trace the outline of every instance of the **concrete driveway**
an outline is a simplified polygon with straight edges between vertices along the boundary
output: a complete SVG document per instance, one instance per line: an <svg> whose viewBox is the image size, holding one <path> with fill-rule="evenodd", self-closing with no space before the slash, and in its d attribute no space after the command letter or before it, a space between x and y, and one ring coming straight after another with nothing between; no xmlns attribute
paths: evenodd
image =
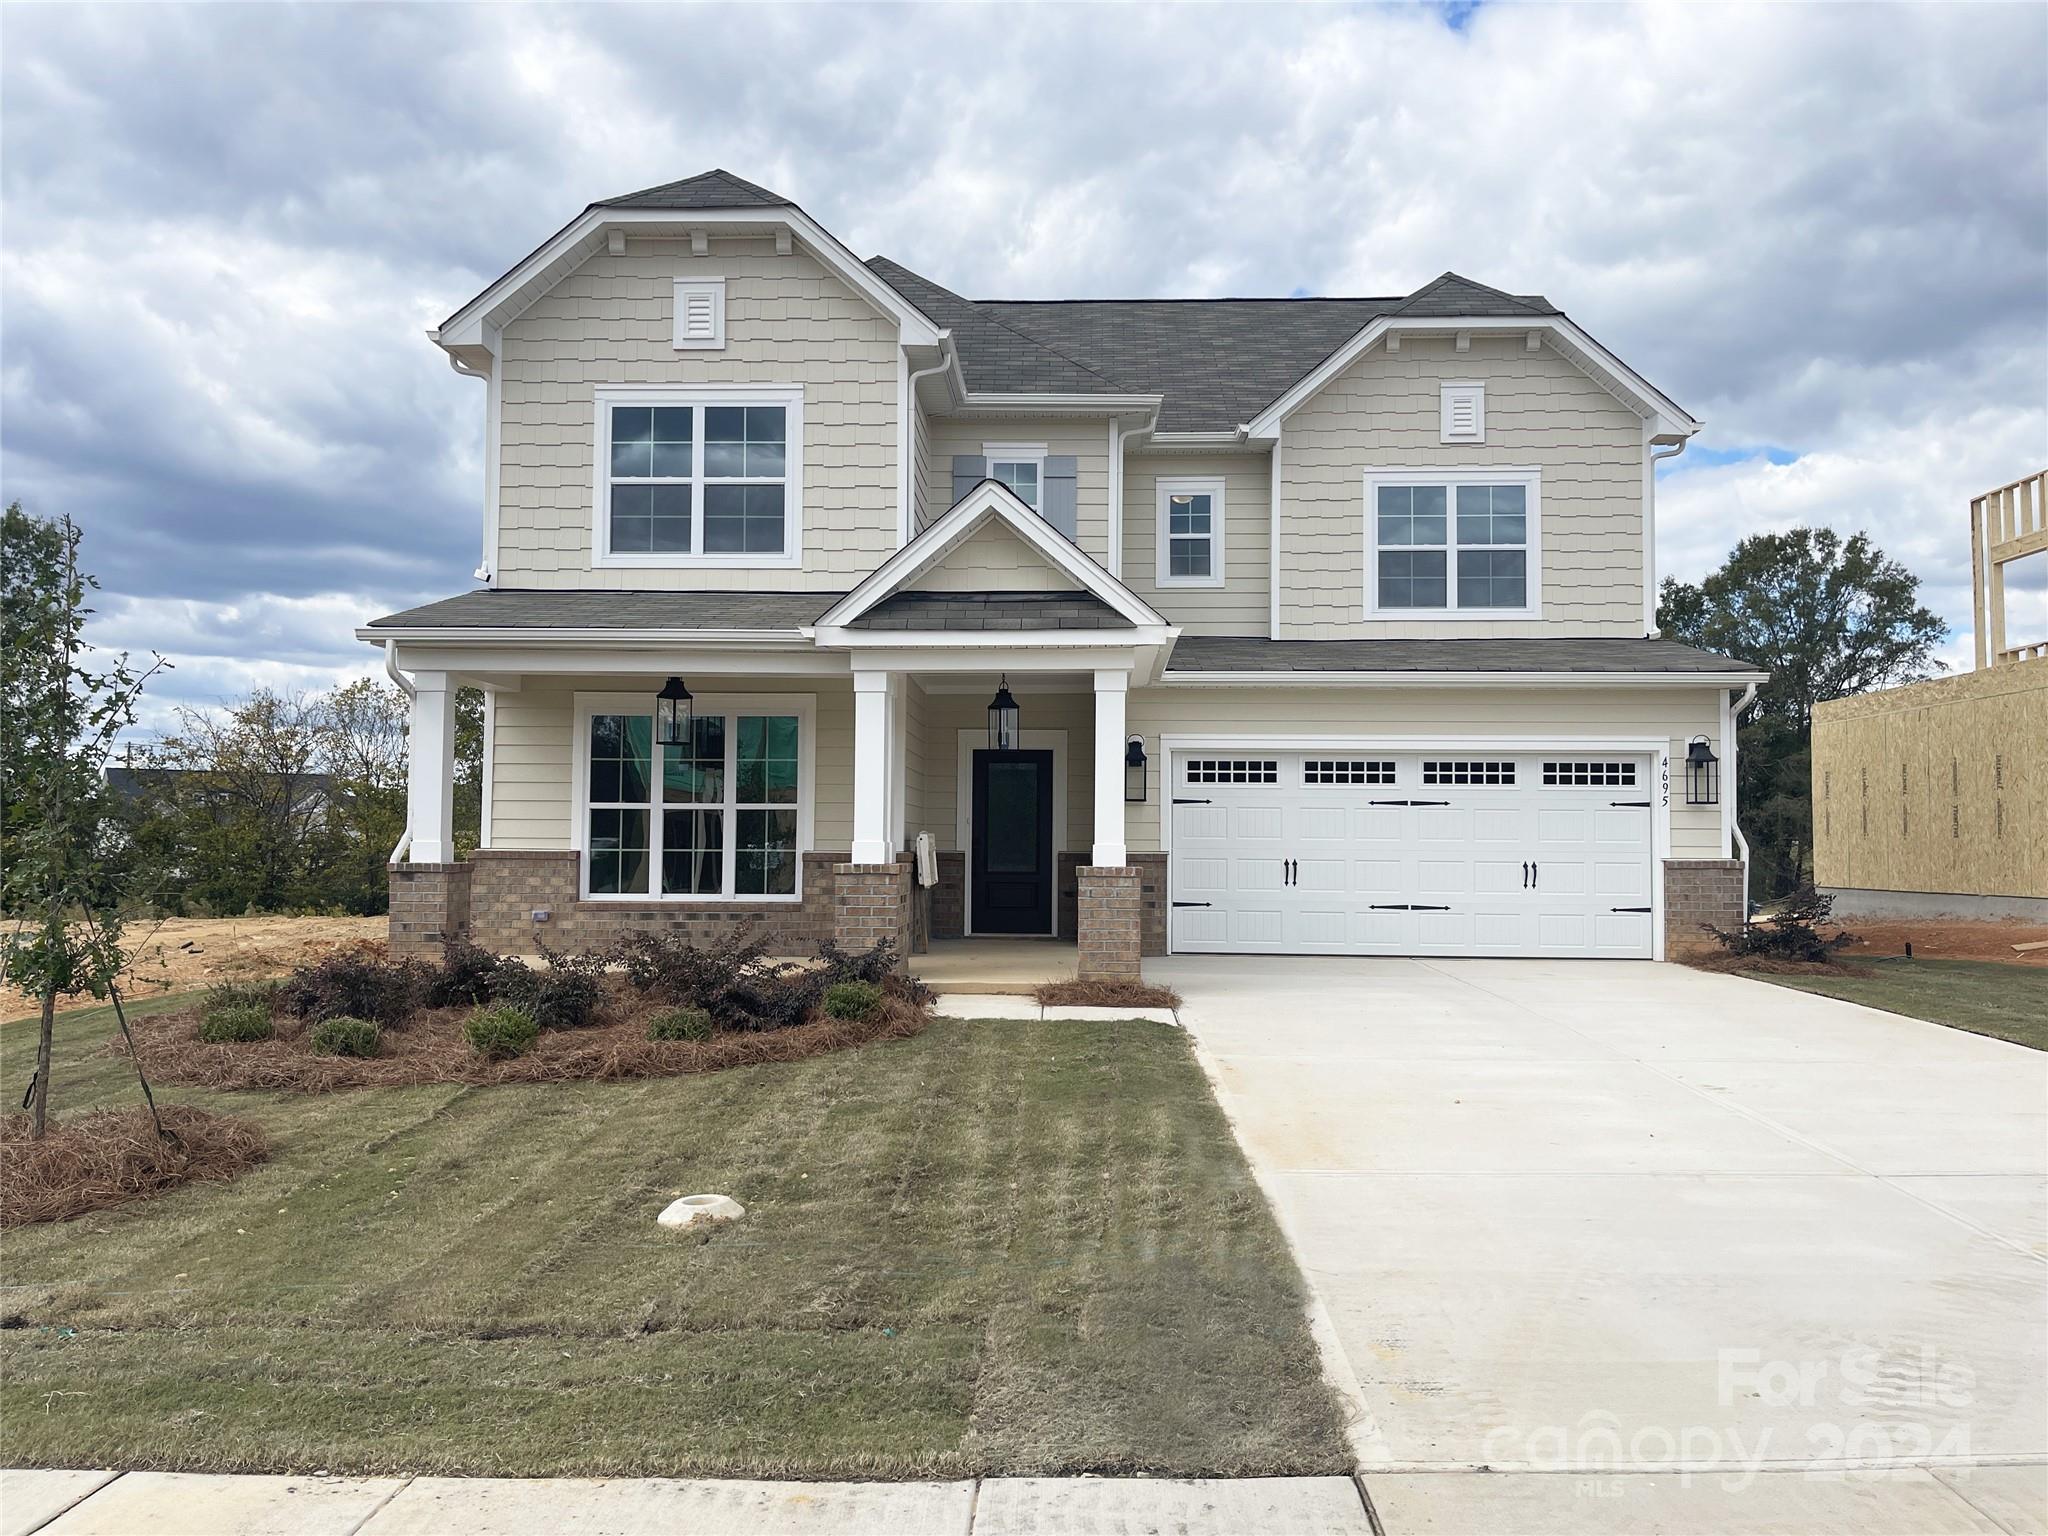
<svg viewBox="0 0 2048 1536"><path fill-rule="evenodd" d="M1411 1531L2048 1531L2048 1058L2017 1046L1763 984L1649 963L1188 958L1147 963L1148 977L1170 983L1325 1313L1334 1375L1354 1382L1364 1483L1389 1536Z"/></svg>

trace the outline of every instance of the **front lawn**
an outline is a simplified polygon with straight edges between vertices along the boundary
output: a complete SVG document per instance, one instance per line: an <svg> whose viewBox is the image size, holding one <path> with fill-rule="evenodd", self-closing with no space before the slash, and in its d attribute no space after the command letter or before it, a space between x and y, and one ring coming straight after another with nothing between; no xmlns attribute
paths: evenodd
<svg viewBox="0 0 2048 1536"><path fill-rule="evenodd" d="M1878 962L1843 961L1840 975L1789 975L1742 972L1759 980L1835 997L2048 1051L2048 968L1977 961L1936 959L1898 960Z"/></svg>
<svg viewBox="0 0 2048 1536"><path fill-rule="evenodd" d="M544 1475L944 1476L1109 1471L1201 1476L1348 1471L1338 1406L1322 1379L1293 1262L1181 1032L1145 1023L976 1024L941 1021L919 1037L795 1063L627 1083L416 1087L285 1095L168 1090L167 1099L253 1116L272 1136L274 1159L240 1178L65 1223L9 1231L0 1261L0 1461L12 1465ZM111 1013L89 1009L61 1022L55 1081L58 1112L131 1101L128 1063L102 1053ZM676 1194L730 1193L750 1214L706 1236L658 1229L652 1218ZM25 1081L34 1050L33 1024L0 1028L0 1083Z"/></svg>

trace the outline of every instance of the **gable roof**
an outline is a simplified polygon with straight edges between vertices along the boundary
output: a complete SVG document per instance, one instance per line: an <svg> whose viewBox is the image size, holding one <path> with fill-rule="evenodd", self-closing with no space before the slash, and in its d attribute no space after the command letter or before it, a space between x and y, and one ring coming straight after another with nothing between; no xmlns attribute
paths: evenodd
<svg viewBox="0 0 2048 1536"><path fill-rule="evenodd" d="M1466 278L1454 272L1447 271L1400 302L1389 314L1406 317L1488 317L1561 315L1562 311L1540 295L1514 296Z"/></svg>
<svg viewBox="0 0 2048 1536"><path fill-rule="evenodd" d="M695 176L603 200L591 205L597 207L684 210L701 210L795 206L792 200L736 176L722 169L715 169Z"/></svg>

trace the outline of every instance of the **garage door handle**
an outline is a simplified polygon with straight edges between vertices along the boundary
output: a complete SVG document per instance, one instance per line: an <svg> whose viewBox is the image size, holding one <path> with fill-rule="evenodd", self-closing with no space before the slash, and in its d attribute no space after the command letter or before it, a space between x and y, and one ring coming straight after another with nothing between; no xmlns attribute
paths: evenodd
<svg viewBox="0 0 2048 1536"><path fill-rule="evenodd" d="M1211 902L1181 901L1177 900L1172 902L1173 908L1208 908L1212 906Z"/></svg>
<svg viewBox="0 0 2048 1536"><path fill-rule="evenodd" d="M1449 911L1450 907L1441 905L1411 904L1372 904L1368 910L1432 911Z"/></svg>
<svg viewBox="0 0 2048 1536"><path fill-rule="evenodd" d="M1654 909L1645 905L1640 907L1614 907L1609 910L1616 913L1632 913L1649 914Z"/></svg>
<svg viewBox="0 0 2048 1536"><path fill-rule="evenodd" d="M1397 799L1393 800L1373 800L1368 803L1373 806L1448 806L1451 802L1439 800L1418 800Z"/></svg>
<svg viewBox="0 0 2048 1536"><path fill-rule="evenodd" d="M1531 888L1540 888L1540 866L1532 862L1530 866L1531 881Z"/></svg>
<svg viewBox="0 0 2048 1536"><path fill-rule="evenodd" d="M1524 861L1522 865L1523 875L1523 888L1528 889L1530 882L1530 866L1528 862Z"/></svg>
<svg viewBox="0 0 2048 1536"><path fill-rule="evenodd" d="M1175 797L1172 803L1176 805L1188 804L1199 805L1207 805L1213 802L1209 799Z"/></svg>

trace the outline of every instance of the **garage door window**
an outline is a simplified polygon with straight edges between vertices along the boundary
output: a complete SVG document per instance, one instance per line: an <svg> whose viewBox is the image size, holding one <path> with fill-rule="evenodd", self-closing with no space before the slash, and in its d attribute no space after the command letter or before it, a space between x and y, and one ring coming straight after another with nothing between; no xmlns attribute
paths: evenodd
<svg viewBox="0 0 2048 1536"><path fill-rule="evenodd" d="M1537 569L1538 476L1534 470L1486 470L1466 472L1376 472L1366 477L1367 535L1372 554L1367 573L1366 612L1383 617L1451 617L1463 614L1534 616L1539 612Z"/></svg>
<svg viewBox="0 0 2048 1536"><path fill-rule="evenodd" d="M1423 764L1423 784L1428 785L1514 785L1516 781L1516 766L1513 761L1489 760L1425 760Z"/></svg>
<svg viewBox="0 0 2048 1536"><path fill-rule="evenodd" d="M1396 766L1392 760L1364 760L1346 759L1330 760L1308 759L1303 764L1303 782L1308 785L1393 785L1396 781Z"/></svg>
<svg viewBox="0 0 2048 1536"><path fill-rule="evenodd" d="M1634 787L1637 782L1637 767L1632 761L1595 760L1591 761L1544 761L1543 766L1543 785L1553 787Z"/></svg>
<svg viewBox="0 0 2048 1536"><path fill-rule="evenodd" d="M1188 762L1186 781L1190 784L1275 784L1278 780L1278 761L1269 759L1195 759Z"/></svg>

